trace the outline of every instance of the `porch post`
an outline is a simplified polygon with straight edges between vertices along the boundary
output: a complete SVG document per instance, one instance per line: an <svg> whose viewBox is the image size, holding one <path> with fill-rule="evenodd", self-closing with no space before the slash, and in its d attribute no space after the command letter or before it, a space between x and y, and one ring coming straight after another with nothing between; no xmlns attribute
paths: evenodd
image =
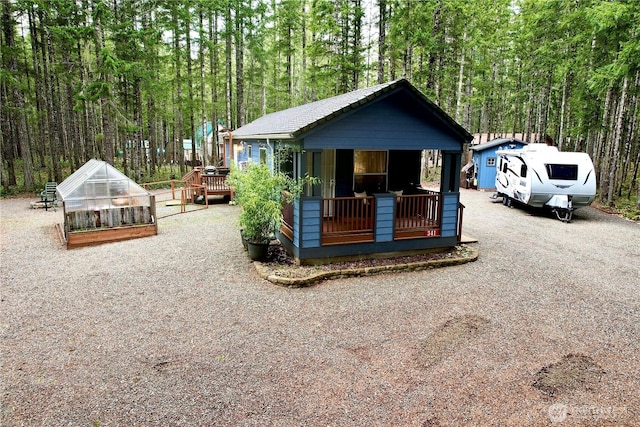
<svg viewBox="0 0 640 427"><path fill-rule="evenodd" d="M315 248L321 246L322 209L322 199L319 197L303 197L299 198L294 207L294 244L300 248ZM295 235L299 232L299 237Z"/></svg>
<svg viewBox="0 0 640 427"><path fill-rule="evenodd" d="M441 175L441 193L455 192L459 192L460 175L461 167L460 165L461 153L457 152L443 152Z"/></svg>
<svg viewBox="0 0 640 427"><path fill-rule="evenodd" d="M374 234L376 242L384 242L393 241L395 222L395 203L396 195L388 193L378 193L373 195L375 197L374 222Z"/></svg>

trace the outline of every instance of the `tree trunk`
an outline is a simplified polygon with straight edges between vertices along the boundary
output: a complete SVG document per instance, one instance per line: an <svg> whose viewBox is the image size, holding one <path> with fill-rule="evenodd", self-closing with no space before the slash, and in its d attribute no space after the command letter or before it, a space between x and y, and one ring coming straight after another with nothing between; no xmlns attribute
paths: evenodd
<svg viewBox="0 0 640 427"><path fill-rule="evenodd" d="M640 166L640 148L637 153L636 158L634 169L634 171L631 188L633 188L633 186L636 186L637 192L637 202L636 207L639 211L640 209L640 185L638 182L638 174Z"/></svg>
<svg viewBox="0 0 640 427"><path fill-rule="evenodd" d="M461 121L462 101L464 78L465 55L466 49L465 50L466 40L466 29L464 30L462 41L462 47L459 62L458 80L457 87L456 100L455 115L455 119L459 124Z"/></svg>
<svg viewBox="0 0 640 427"><path fill-rule="evenodd" d="M309 102L308 97L307 84L306 86L305 78L307 75L307 19L308 14L306 10L306 0L302 0L301 5L302 20L301 25L301 32L302 36L301 43L301 67L299 80L301 86L300 91L302 104ZM263 102L267 103L264 95L263 97ZM264 83L263 85L263 91L265 90Z"/></svg>
<svg viewBox="0 0 640 427"><path fill-rule="evenodd" d="M225 60L226 106L226 128L233 129L232 114L232 48L233 26L231 18L231 2L229 1L225 10Z"/></svg>
<svg viewBox="0 0 640 427"><path fill-rule="evenodd" d="M187 67L188 105L187 103L189 123L189 132L188 134L191 138L191 168L197 166L197 155L195 135L194 99L193 82L193 64L191 52L191 30L185 31L186 45L185 49L187 53L186 57ZM185 15L187 18L184 24L184 28L191 29L191 14L188 6Z"/></svg>
<svg viewBox="0 0 640 427"><path fill-rule="evenodd" d="M426 88L437 94L437 68L440 60L436 52L440 52L437 49L429 53L428 68L428 76ZM431 34L433 39L436 40L440 31L442 6L439 0L437 0L433 16L433 25Z"/></svg>
<svg viewBox="0 0 640 427"><path fill-rule="evenodd" d="M602 118L600 125L600 131L599 136L593 149L593 159L596 170L601 172L602 170L601 166L603 161L603 153L606 145L608 125L613 95L613 89L609 88L606 94ZM600 181L602 181L603 177L600 173Z"/></svg>
<svg viewBox="0 0 640 427"><path fill-rule="evenodd" d="M54 58L53 47L51 37L48 27L45 26L43 37L43 73L45 85L45 94L48 111L47 109L48 124L50 131L49 137L50 159L52 165L53 177L56 182L61 182L62 178L59 149L60 141L60 113L59 105L56 101L58 92L55 86L56 80L53 73L49 69L49 62ZM43 20L43 11L39 10L41 24Z"/></svg>
<svg viewBox="0 0 640 427"><path fill-rule="evenodd" d="M175 90L176 96L174 107L176 120L175 127L174 153L177 153L181 174L186 173L183 149L183 127L182 104L182 81L181 68L182 64L181 59L181 52L179 43L181 34L180 29L178 15L178 5L174 4L172 8L173 40L174 53L176 86Z"/></svg>
<svg viewBox="0 0 640 427"><path fill-rule="evenodd" d="M569 93L572 82L571 70L569 71L565 77L562 94L559 129L557 140L558 150L562 151L564 143L565 135L564 135L567 117L568 103Z"/></svg>
<svg viewBox="0 0 640 427"><path fill-rule="evenodd" d="M354 0L353 9L354 13L352 29L353 28L351 63L352 70L351 85L351 90L356 90L359 86L361 67L362 62L361 60L362 38L362 19L364 14L362 11L361 0Z"/></svg>
<svg viewBox="0 0 640 427"><path fill-rule="evenodd" d="M218 70L219 66L218 47L218 33L217 29L218 15L217 11L212 11L209 23L209 40L210 44L209 61L211 75L211 117L213 130L212 137L212 155L214 158L214 165L218 165L221 158L221 154L218 150L218 104Z"/></svg>
<svg viewBox="0 0 640 427"><path fill-rule="evenodd" d="M11 89L2 89L2 98L7 101L11 99L10 104L12 104L11 112L7 111L5 120L0 120L6 124L1 128L3 132L12 128L14 129L13 138L2 137L5 143L11 144L11 139L14 139L18 153L22 156L24 185L25 189L32 190L35 188L35 183L31 150L28 135L24 94L17 85L11 83ZM15 27L14 22L11 16L11 6L8 0L4 0L2 7L2 26L3 32L2 39L5 48L13 53L15 49ZM17 75L18 71L17 55L11 54L2 56L7 58L7 63L2 65L7 68L12 75ZM15 184L15 173L13 173L13 179ZM12 126L6 126L12 121Z"/></svg>
<svg viewBox="0 0 640 427"><path fill-rule="evenodd" d="M601 135L599 141L599 176L600 186L599 184L600 200L603 204L606 202L609 189L609 176L612 148L612 141L607 137L609 134L609 130L613 129L613 125L615 117L616 105L612 96L613 92L613 88L609 88L607 95L608 102L605 102L605 110L603 116Z"/></svg>
<svg viewBox="0 0 640 427"><path fill-rule="evenodd" d="M621 98L619 102L617 122L616 123L613 147L611 154L611 159L609 171L609 183L607 191L607 206L614 206L614 196L616 185L616 175L618 164L619 150L620 142L623 133L624 119L626 111L626 103L628 83L628 78L625 76L623 83Z"/></svg>
<svg viewBox="0 0 640 427"><path fill-rule="evenodd" d="M244 19L243 0L237 0L236 3L235 30L235 41L236 79L236 127L241 127L244 123L245 118L244 103L244 73L243 69L244 61Z"/></svg>
<svg viewBox="0 0 640 427"><path fill-rule="evenodd" d="M206 106L205 83L205 79L206 75L205 70L205 48L204 14L203 5L198 5L199 25L199 39L198 43L199 49L199 59L200 71L199 75L200 79L200 114L199 118L201 118L203 127L202 132L201 151L202 161L204 166L209 164L208 159L209 156L207 144L207 129Z"/></svg>
<svg viewBox="0 0 640 427"><path fill-rule="evenodd" d="M101 138L103 150L100 154L102 154L104 161L110 164L114 163L115 152L114 147L114 133L112 130L110 115L110 107L107 93L101 91L99 96L100 114L100 120L102 128L102 134ZM101 83L107 87L111 87L111 74L107 66L104 62L103 54L106 54L104 42L104 31L100 13L95 13L94 23L95 43L96 60L100 74L99 78ZM96 3L92 2L95 12Z"/></svg>
<svg viewBox="0 0 640 427"><path fill-rule="evenodd" d="M386 0L378 0L379 13L378 30L378 55L377 78L378 84L382 84L386 81L385 70L386 50L387 52L386 39L387 15L387 9Z"/></svg>

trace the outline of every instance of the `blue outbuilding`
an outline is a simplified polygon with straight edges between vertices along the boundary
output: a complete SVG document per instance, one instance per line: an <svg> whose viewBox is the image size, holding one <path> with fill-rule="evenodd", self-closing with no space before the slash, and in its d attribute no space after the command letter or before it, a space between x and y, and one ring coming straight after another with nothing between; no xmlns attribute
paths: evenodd
<svg viewBox="0 0 640 427"><path fill-rule="evenodd" d="M473 153L472 158L472 165L466 166L467 175L472 186L480 190L494 190L495 186L497 157L496 151L500 150L511 149L519 149L528 144L527 142L516 138L498 138L487 142L471 147Z"/></svg>

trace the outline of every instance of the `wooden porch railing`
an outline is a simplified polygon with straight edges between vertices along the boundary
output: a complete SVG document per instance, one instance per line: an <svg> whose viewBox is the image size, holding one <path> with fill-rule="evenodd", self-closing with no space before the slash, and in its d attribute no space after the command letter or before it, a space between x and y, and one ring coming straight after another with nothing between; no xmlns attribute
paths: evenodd
<svg viewBox="0 0 640 427"><path fill-rule="evenodd" d="M280 232L286 236L291 240L293 240L294 207L292 203L283 204L282 212L283 220L280 230Z"/></svg>
<svg viewBox="0 0 640 427"><path fill-rule="evenodd" d="M375 201L374 197L340 197L336 198L326 198L322 199L322 213L323 213L321 241L323 245L337 244L359 242L370 242L374 241L374 231Z"/></svg>
<svg viewBox="0 0 640 427"><path fill-rule="evenodd" d="M430 193L411 195L404 195L396 197L395 239L400 239L424 237L435 237L439 235L442 208L441 199L441 194L436 192L428 192Z"/></svg>

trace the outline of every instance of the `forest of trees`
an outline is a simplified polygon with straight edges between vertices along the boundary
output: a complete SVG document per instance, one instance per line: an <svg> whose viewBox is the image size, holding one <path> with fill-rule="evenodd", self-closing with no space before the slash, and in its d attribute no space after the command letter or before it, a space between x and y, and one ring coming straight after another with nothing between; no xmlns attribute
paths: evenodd
<svg viewBox="0 0 640 427"><path fill-rule="evenodd" d="M196 129L205 120L234 129L264 114L398 78L406 78L472 133L488 133L493 137L522 133L531 141L532 135L548 135L563 150L588 151L597 167L600 200L607 204L637 197L640 159L640 2L634 0L44 0L0 0L2 13L0 87L0 174L3 194L15 189L33 192L47 180L61 181L91 157L115 163L134 179L153 176L161 165L171 163L185 171L181 140L193 137ZM149 142L148 159L139 141Z"/></svg>

